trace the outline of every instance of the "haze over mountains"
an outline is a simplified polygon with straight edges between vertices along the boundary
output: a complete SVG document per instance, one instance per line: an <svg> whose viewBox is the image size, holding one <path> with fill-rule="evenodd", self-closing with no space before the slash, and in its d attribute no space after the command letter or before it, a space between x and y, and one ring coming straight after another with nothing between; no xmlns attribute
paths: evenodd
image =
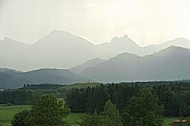
<svg viewBox="0 0 190 126"><path fill-rule="evenodd" d="M122 53L127 52L135 54L139 56L142 56L154 53L166 48L172 45L177 46L185 47L186 48L190 48L190 41L186 39L182 38L172 40L160 45L153 45L145 47L141 47L138 45L126 35L122 37L115 37L108 43L104 43L99 45L95 45L82 38L78 36L73 35L67 32L54 30L46 36L35 43L31 45L23 44L25 43L18 42L9 38L6 38L2 41L0 41L0 66L3 68L12 68L20 70L25 71L42 68L57 68L66 69L74 67L87 61L95 58L99 58L105 60L115 56Z"/></svg>
<svg viewBox="0 0 190 126"><path fill-rule="evenodd" d="M0 72L0 88L16 88L21 87L25 84L70 84L82 82L87 82L88 80L65 69L41 69L25 72L17 71L10 69L2 69L1 67Z"/></svg>
<svg viewBox="0 0 190 126"><path fill-rule="evenodd" d="M190 79L190 50L184 48L172 46L159 52L151 55L141 57L133 54L127 53L120 54L102 63L97 64L96 66L87 68L82 70L79 74L86 77L91 78L97 81L106 82L111 82L132 81L145 81L166 80L175 80Z"/></svg>
<svg viewBox="0 0 190 126"><path fill-rule="evenodd" d="M45 83L68 84L79 82L87 82L90 78L92 81L107 82L136 81L163 80L169 80L190 79L190 49L190 41L184 38L180 38L163 43L159 45L150 45L146 47L141 47L126 35L122 37L115 37L108 43L104 43L99 45L95 45L82 38L63 31L54 31L49 34L35 43L36 44L29 45L7 38L0 42L0 69L0 80L0 87L19 87L29 83ZM40 69L42 68L49 68L47 69ZM48 69L50 68L57 68L55 69Z"/></svg>

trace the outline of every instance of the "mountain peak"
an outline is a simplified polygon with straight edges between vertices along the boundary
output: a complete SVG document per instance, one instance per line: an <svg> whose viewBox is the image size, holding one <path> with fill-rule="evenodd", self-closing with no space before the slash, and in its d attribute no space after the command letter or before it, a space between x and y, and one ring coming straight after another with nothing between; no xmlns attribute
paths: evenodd
<svg viewBox="0 0 190 126"><path fill-rule="evenodd" d="M9 37L5 37L2 41L0 41L2 45L10 47L10 46L17 47L15 46L20 46L25 47L29 45L22 42L18 41L17 41Z"/></svg>
<svg viewBox="0 0 190 126"><path fill-rule="evenodd" d="M54 30L47 35L48 36L56 37L67 36L75 36L70 33L70 32L58 30Z"/></svg>
<svg viewBox="0 0 190 126"><path fill-rule="evenodd" d="M43 47L47 46L56 48L61 47L59 46L66 47L67 45L74 46L81 46L81 44L91 45L93 44L87 41L87 40L83 38L72 34L72 33L65 31L58 30L54 30L51 32L46 36L42 38L34 44L36 46L37 45L41 47Z"/></svg>
<svg viewBox="0 0 190 126"><path fill-rule="evenodd" d="M9 37L4 37L3 42L15 42L13 43L19 42ZM21 43L20 41L19 43Z"/></svg>
<svg viewBox="0 0 190 126"><path fill-rule="evenodd" d="M173 45L161 51L167 50L165 51L169 51L182 50L186 50L188 49L181 47L177 46L173 46Z"/></svg>
<svg viewBox="0 0 190 126"><path fill-rule="evenodd" d="M157 53L155 53L155 55L160 56L177 55L184 55L188 54L189 55L190 54L190 50L186 48L175 46L171 46L167 48L162 50Z"/></svg>
<svg viewBox="0 0 190 126"><path fill-rule="evenodd" d="M133 40L128 37L128 35L125 35L121 37L116 36L113 38L112 39L110 43L111 44L115 45L116 46L122 46L126 48L127 47L140 47L140 46L136 44Z"/></svg>
<svg viewBox="0 0 190 126"><path fill-rule="evenodd" d="M125 35L121 37L116 36L111 39L111 42L120 41L130 41L128 40L133 41L127 36L129 35Z"/></svg>
<svg viewBox="0 0 190 126"><path fill-rule="evenodd" d="M4 37L3 41L12 41L14 40L8 37Z"/></svg>
<svg viewBox="0 0 190 126"><path fill-rule="evenodd" d="M181 40L186 41L190 41L188 39L182 37L174 39L174 40L178 41L183 41Z"/></svg>

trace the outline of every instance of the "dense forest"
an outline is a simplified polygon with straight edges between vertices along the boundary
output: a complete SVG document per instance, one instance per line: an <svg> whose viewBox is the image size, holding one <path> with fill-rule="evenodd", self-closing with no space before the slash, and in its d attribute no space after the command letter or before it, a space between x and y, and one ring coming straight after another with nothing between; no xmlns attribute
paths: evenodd
<svg viewBox="0 0 190 126"><path fill-rule="evenodd" d="M151 92L157 96L159 105L163 105L164 107L163 115L166 116L190 116L190 83L188 82L135 82L137 83L132 83L106 84L102 84L96 87L79 88L81 89L75 88L71 89L67 92L66 99L66 103L70 108L72 112L81 112L92 113L96 110L99 113L103 111L104 106L105 102L109 100L109 99L115 104L117 108L120 112L124 110L128 103L130 98L137 95L141 90L146 88L151 90Z"/></svg>
<svg viewBox="0 0 190 126"><path fill-rule="evenodd" d="M32 92L23 90L6 90L4 91L0 91L0 104L11 104L20 105L31 104L31 101L33 101L34 96Z"/></svg>
<svg viewBox="0 0 190 126"><path fill-rule="evenodd" d="M36 84L26 85L22 88L15 90L8 90L0 91L0 104L32 104L35 100L37 98L41 95L46 94L50 94L60 98L64 98L66 103L70 107L71 112L82 113L94 113L95 109L99 113L103 111L106 101L111 100L112 103L115 104L120 113L122 112L129 102L129 99L134 96L137 96L142 89L148 89L154 94L158 97L158 101L159 105L163 105L164 109L163 114L165 116L190 116L190 82L184 81L177 81L173 82L167 81L158 81L156 82L129 82L106 84L100 84L95 87L84 87L76 88L64 88L68 86L62 85L57 85L51 84L47 85L43 84Z"/></svg>

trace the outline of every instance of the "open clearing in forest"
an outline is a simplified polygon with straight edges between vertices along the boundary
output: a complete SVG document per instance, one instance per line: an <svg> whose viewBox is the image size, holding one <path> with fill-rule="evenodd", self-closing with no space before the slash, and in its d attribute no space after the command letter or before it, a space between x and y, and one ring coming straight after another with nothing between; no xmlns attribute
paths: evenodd
<svg viewBox="0 0 190 126"><path fill-rule="evenodd" d="M12 120L14 115L18 112L26 109L30 109L31 106L27 105L9 105L11 106L4 105L0 105L0 124L2 124L4 126L11 126L11 120ZM82 116L84 116L84 113L70 113L66 119L65 120L72 126L78 126L78 123L77 125L76 121L80 122ZM173 119L174 120L179 118L173 117L165 117L164 120L164 126L172 126Z"/></svg>

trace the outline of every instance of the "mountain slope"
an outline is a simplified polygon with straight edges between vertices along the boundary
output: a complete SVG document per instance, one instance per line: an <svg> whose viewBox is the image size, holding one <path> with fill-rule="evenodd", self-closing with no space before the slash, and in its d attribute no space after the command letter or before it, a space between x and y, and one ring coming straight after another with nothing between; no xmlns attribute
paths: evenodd
<svg viewBox="0 0 190 126"><path fill-rule="evenodd" d="M177 47L172 46L157 53L150 55L142 57L141 57L127 53L124 53L117 56L108 60L103 63L96 66L95 67L86 69L81 72L80 75L90 78L92 80L96 81L109 82L130 81L139 81L160 80L170 80L185 79L190 77L190 50L185 48Z"/></svg>
<svg viewBox="0 0 190 126"><path fill-rule="evenodd" d="M7 68L12 68L24 71L43 68L61 68L68 69L88 61L95 58L99 58L105 60L109 59L118 55L125 52L132 53L141 56L149 55L153 53L157 52L170 46L173 45L190 48L190 41L183 38L175 39L159 45L153 45L145 47L141 47L138 45L126 35L122 37L115 37L108 43L104 43L99 45L95 45L80 37L72 34L68 32L62 31L54 30L46 36L42 38L33 45L29 45L18 42L9 38L6 38L2 41L0 41L0 67Z"/></svg>
<svg viewBox="0 0 190 126"><path fill-rule="evenodd" d="M70 84L78 82L87 82L87 79L84 78L69 71L70 70L58 69L37 69L39 70L35 70L27 72L17 72L13 73L5 71L4 72L0 72L0 88L16 88L21 87L25 84Z"/></svg>
<svg viewBox="0 0 190 126"><path fill-rule="evenodd" d="M99 64L104 62L106 60L102 60L98 58L97 58L90 60L86 62L83 64L82 64L70 69L71 71L77 74L80 73L85 69L93 67Z"/></svg>
<svg viewBox="0 0 190 126"><path fill-rule="evenodd" d="M36 70L27 72L24 73L22 78L30 83L45 83L52 84L50 83L57 84L67 84L71 83L69 84L76 82L83 82L87 80L73 73L68 70L60 69L38 69L40 70Z"/></svg>
<svg viewBox="0 0 190 126"><path fill-rule="evenodd" d="M70 68L91 59L91 58L95 58L97 55L97 53L94 48L94 45L82 38L71 34L67 32L59 31L53 31L45 37L41 39L30 47L30 56L28 57L32 57L31 61L35 66L35 68L46 67L68 68Z"/></svg>
<svg viewBox="0 0 190 126"><path fill-rule="evenodd" d="M82 38L63 31L59 31L55 30L56 31L53 31L49 34L32 45L25 45L23 44L10 39L6 38L1 42L0 43L0 66L8 68L9 67L26 71L33 69L38 69L43 67L54 68L70 68L78 65L79 64L83 63L93 58L95 58L99 56L99 52L97 51L96 50L93 44Z"/></svg>
<svg viewBox="0 0 190 126"><path fill-rule="evenodd" d="M13 68L17 68L17 66L19 70L20 68L21 70L22 66L20 63L25 63L25 58L24 53L28 51L27 50L29 46L29 45L19 42L9 38L4 38L4 40L2 41L0 41L0 67L4 67L9 68L9 67Z"/></svg>
<svg viewBox="0 0 190 126"><path fill-rule="evenodd" d="M158 52L171 46L176 46L190 49L190 41L188 39L182 38L179 38L172 40L164 42L164 43L156 45L151 45L144 47L141 48L139 52L140 52L139 55L142 56L148 55ZM137 54L139 53L134 53Z"/></svg>
<svg viewBox="0 0 190 126"><path fill-rule="evenodd" d="M109 43L105 43L98 45L96 45L97 49L101 51L102 52L104 52L116 54L124 53L125 52L136 53L135 50L139 50L140 48L140 46L138 45L126 35L122 36L124 37L116 37L112 38L112 39Z"/></svg>

